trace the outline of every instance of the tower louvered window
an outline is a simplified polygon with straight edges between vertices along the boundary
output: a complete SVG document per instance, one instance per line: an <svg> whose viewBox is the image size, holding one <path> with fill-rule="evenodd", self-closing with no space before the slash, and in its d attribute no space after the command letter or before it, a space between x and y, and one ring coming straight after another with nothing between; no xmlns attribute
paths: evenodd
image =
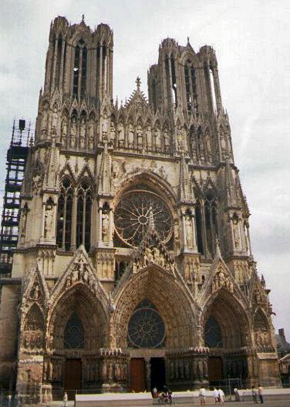
<svg viewBox="0 0 290 407"><path fill-rule="evenodd" d="M192 63L189 59L185 64L184 71L185 85L186 95L186 99L188 115L193 113L198 114L198 103L197 94L196 73L195 69L192 64Z"/></svg>
<svg viewBox="0 0 290 407"><path fill-rule="evenodd" d="M74 69L73 76L73 94L76 96L81 97L85 96L86 91L87 69L87 49L83 40L81 39L78 44L75 48Z"/></svg>

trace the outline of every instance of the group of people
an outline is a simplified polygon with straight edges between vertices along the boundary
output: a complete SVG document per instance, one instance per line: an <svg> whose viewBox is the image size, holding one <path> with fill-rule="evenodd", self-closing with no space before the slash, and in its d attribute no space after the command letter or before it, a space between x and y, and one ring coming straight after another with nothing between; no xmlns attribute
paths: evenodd
<svg viewBox="0 0 290 407"><path fill-rule="evenodd" d="M218 389L214 388L213 395L215 402L215 404L224 404L225 398L225 394L221 388ZM201 387L199 392L200 404L201 406L205 405L206 397L206 391L204 387Z"/></svg>
<svg viewBox="0 0 290 407"><path fill-rule="evenodd" d="M252 385L252 392L253 402L256 404L258 404L258 397L260 401L260 403L264 403L263 398L263 389L261 385L259 383L258 388L257 390L254 385L253 387Z"/></svg>
<svg viewBox="0 0 290 407"><path fill-rule="evenodd" d="M161 391L158 391L156 387L153 388L152 392L153 398L158 399L158 403L161 404L172 404L172 393L170 389L165 385Z"/></svg>

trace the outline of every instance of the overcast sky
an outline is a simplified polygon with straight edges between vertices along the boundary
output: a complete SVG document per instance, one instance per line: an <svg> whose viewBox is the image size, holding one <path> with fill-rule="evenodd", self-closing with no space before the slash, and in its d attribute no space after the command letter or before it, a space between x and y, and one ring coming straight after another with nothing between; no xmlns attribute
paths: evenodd
<svg viewBox="0 0 290 407"><path fill-rule="evenodd" d="M58 15L64 16L72 23L80 22L84 13L85 22L93 28L102 22L110 25L114 32L114 96L123 100L130 95L135 86L135 79L139 75L142 81L142 88L147 95L147 68L157 62L159 43L166 37L173 37L182 45L186 44L187 36L196 52L204 44L212 45L216 49L224 108L228 111L232 130L235 160L240 172L242 184L251 211L250 228L254 256L258 264L258 271L265 276L267 286L272 290L270 297L277 316L273 318L276 329L284 327L290 343L290 253L289 249L290 237L290 133L290 0L114 0L1 0L0 29L0 135L0 190L4 189L6 150L9 144L13 119L24 118L36 122L39 89L43 86L45 61L50 23Z"/></svg>

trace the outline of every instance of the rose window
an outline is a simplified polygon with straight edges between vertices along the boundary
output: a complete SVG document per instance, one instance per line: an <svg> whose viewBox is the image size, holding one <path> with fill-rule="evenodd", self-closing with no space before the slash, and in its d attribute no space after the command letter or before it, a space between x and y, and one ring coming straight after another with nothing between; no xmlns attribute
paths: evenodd
<svg viewBox="0 0 290 407"><path fill-rule="evenodd" d="M168 205L156 193L149 191L135 189L124 194L116 207L115 214L115 227L118 237L127 245L135 247L139 245L148 230L150 223L154 224L154 228L158 233L160 238L163 243L167 243L170 239L172 235L172 216Z"/></svg>
<svg viewBox="0 0 290 407"><path fill-rule="evenodd" d="M165 326L163 321L159 313L151 302L145 300L139 304L133 313L130 319L128 326L128 334L129 346L140 348L156 348L162 346L165 336Z"/></svg>

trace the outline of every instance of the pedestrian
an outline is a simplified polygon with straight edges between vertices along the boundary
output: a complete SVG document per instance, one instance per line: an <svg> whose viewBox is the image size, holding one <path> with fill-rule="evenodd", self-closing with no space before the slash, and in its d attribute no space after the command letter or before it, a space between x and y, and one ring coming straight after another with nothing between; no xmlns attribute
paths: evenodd
<svg viewBox="0 0 290 407"><path fill-rule="evenodd" d="M263 398L263 389L261 385L262 384L259 384L258 389L258 393L260 401L260 403L264 403Z"/></svg>
<svg viewBox="0 0 290 407"><path fill-rule="evenodd" d="M201 387L199 392L200 404L201 406L205 405L206 395L206 391L204 387Z"/></svg>
<svg viewBox="0 0 290 407"><path fill-rule="evenodd" d="M156 386L155 386L152 391L152 395L155 400L158 396L157 394L158 392L158 390L157 390Z"/></svg>
<svg viewBox="0 0 290 407"><path fill-rule="evenodd" d="M240 401L240 396L237 388L234 388L235 401L239 401L238 402Z"/></svg>
<svg viewBox="0 0 290 407"><path fill-rule="evenodd" d="M63 407L67 407L68 397L67 392L64 392L63 401Z"/></svg>
<svg viewBox="0 0 290 407"><path fill-rule="evenodd" d="M218 391L219 395L219 399L221 404L224 404L225 399L225 395L222 389L219 389Z"/></svg>
<svg viewBox="0 0 290 407"><path fill-rule="evenodd" d="M215 387L213 391L213 395L215 402L215 404L218 404L219 402L219 393L217 389Z"/></svg>
<svg viewBox="0 0 290 407"><path fill-rule="evenodd" d="M257 392L254 386L252 386L252 394L253 402L256 404L258 404L257 393Z"/></svg>

